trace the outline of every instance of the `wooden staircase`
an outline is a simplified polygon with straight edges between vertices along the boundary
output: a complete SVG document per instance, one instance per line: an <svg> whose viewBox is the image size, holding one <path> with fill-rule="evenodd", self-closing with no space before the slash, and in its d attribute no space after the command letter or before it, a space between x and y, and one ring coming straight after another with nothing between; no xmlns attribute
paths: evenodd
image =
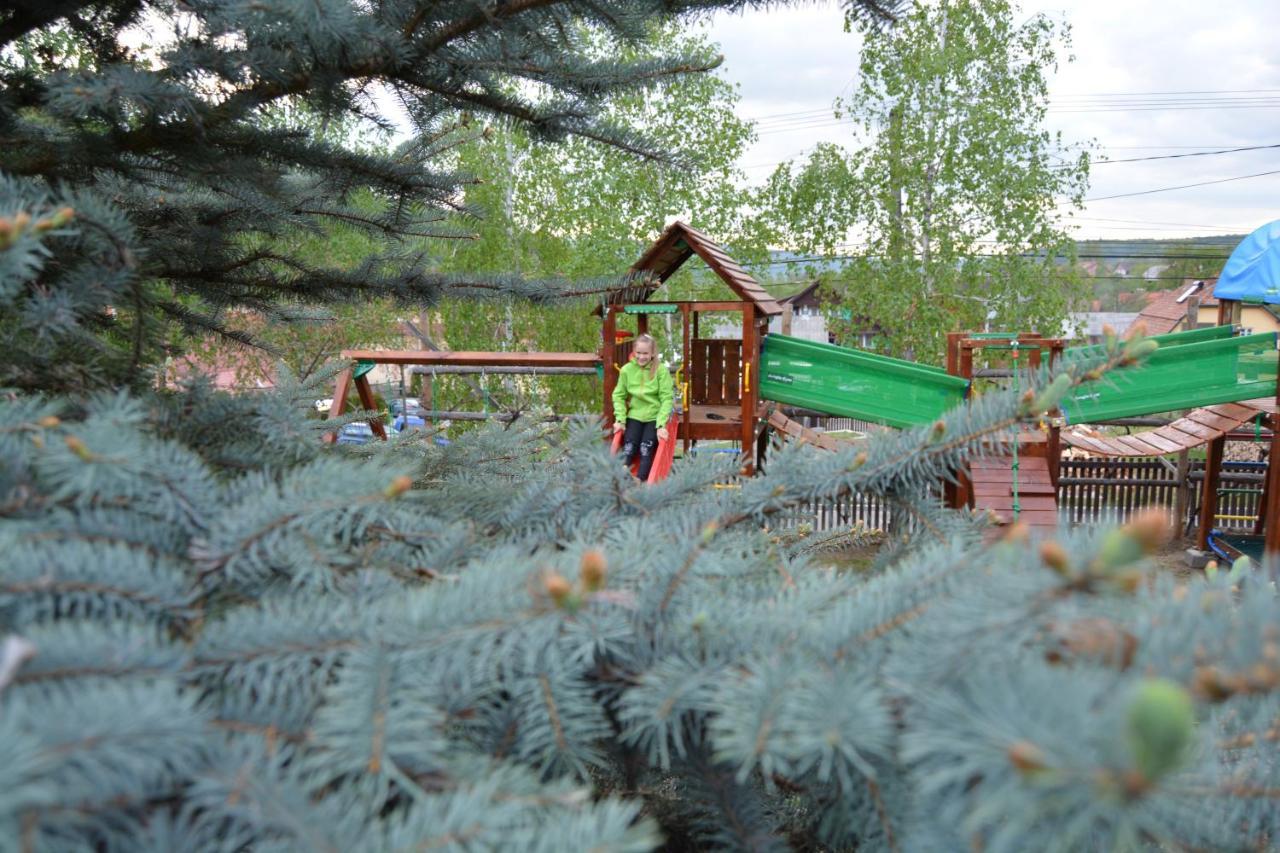
<svg viewBox="0 0 1280 853"><path fill-rule="evenodd" d="M1038 531L1051 531L1058 527L1058 502L1047 460L1044 456L1027 455L1018 457L1017 494L1019 509L1018 520ZM988 510L996 516L999 525L1013 524L1014 486L1013 457L990 457L972 460L969 475L975 509Z"/></svg>

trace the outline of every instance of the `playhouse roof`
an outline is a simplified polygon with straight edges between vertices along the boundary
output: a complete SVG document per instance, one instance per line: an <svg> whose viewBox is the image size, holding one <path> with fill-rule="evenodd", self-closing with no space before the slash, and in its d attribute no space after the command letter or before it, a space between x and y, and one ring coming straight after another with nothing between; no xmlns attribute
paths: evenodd
<svg viewBox="0 0 1280 853"><path fill-rule="evenodd" d="M666 228L656 241L631 268L632 273L650 273L663 283L686 261L695 254L744 301L751 303L766 315L780 314L783 310L776 300L766 292L750 274L710 238L683 222L676 221Z"/></svg>
<svg viewBox="0 0 1280 853"><path fill-rule="evenodd" d="M1220 299L1247 301L1260 301L1267 304L1280 304L1280 219L1259 228L1242 240L1228 259L1215 289L1216 296Z"/></svg>

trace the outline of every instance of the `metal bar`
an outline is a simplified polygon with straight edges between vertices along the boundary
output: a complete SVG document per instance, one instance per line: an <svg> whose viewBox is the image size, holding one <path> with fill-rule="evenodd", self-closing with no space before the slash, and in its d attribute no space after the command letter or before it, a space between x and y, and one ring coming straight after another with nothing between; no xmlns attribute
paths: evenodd
<svg viewBox="0 0 1280 853"><path fill-rule="evenodd" d="M343 350L342 358L360 361L370 361L381 364L428 365L503 366L570 367L595 367L601 360L596 353L562 352L514 352L462 351L436 352L418 350L398 351L358 350Z"/></svg>
<svg viewBox="0 0 1280 853"><path fill-rule="evenodd" d="M443 411L421 411L418 415L424 419L432 419L470 421L480 421L493 420L510 421L519 418L533 419L529 415L507 412L493 412L487 413L479 412ZM599 415L583 414L554 414L536 417L540 421L600 421Z"/></svg>
<svg viewBox="0 0 1280 853"><path fill-rule="evenodd" d="M408 373L432 376L455 375L576 375L597 375L596 367L545 367L523 366L495 366L491 367L452 365L428 366L416 365L408 367Z"/></svg>

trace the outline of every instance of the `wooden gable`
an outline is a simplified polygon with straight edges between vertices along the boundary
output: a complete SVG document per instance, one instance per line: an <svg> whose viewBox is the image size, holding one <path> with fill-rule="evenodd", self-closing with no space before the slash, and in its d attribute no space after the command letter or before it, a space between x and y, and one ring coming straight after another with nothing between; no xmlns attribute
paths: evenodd
<svg viewBox="0 0 1280 853"><path fill-rule="evenodd" d="M657 279L658 284L664 282L686 261L695 254L743 301L753 304L762 313L770 316L782 313L782 308L742 266L709 237L683 222L678 221L671 224L629 271L637 277L647 275Z"/></svg>

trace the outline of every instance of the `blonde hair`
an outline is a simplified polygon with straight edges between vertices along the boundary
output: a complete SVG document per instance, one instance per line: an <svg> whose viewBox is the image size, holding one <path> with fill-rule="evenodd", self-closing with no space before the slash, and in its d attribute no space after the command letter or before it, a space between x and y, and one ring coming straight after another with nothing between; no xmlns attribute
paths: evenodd
<svg viewBox="0 0 1280 853"><path fill-rule="evenodd" d="M652 357L649 367L649 379L652 380L656 375L658 362L656 342L655 338L648 334L644 333L639 335L634 339L633 348L642 343L648 343Z"/></svg>

